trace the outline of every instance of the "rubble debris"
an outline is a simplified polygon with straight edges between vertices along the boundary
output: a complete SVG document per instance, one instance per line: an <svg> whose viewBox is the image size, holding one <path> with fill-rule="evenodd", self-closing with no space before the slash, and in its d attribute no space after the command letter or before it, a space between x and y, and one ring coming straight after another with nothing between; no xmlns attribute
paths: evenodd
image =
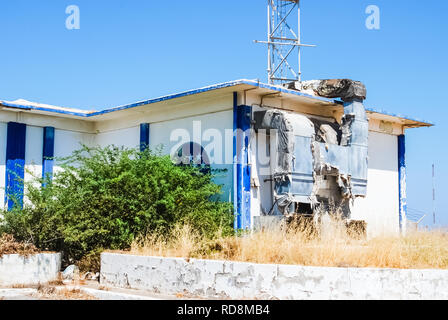
<svg viewBox="0 0 448 320"><path fill-rule="evenodd" d="M77 278L79 278L79 268L75 265L70 265L64 270L62 274L62 278L65 280L74 280Z"/></svg>
<svg viewBox="0 0 448 320"><path fill-rule="evenodd" d="M94 273L92 272L86 272L81 278L81 280L88 280L97 281L99 277L99 272Z"/></svg>
<svg viewBox="0 0 448 320"><path fill-rule="evenodd" d="M351 141L352 133L351 126L355 118L355 115L351 114L346 114L342 117L341 122L341 129L342 133L341 142L341 146L349 146Z"/></svg>
<svg viewBox="0 0 448 320"><path fill-rule="evenodd" d="M338 144L338 135L336 131L331 126L327 124L324 124L320 126L319 131L319 135L323 141L323 142L331 144Z"/></svg>
<svg viewBox="0 0 448 320"><path fill-rule="evenodd" d="M344 101L365 100L366 98L367 92L366 88L362 82L352 80L348 79L331 79L327 80L314 80L299 82L293 82L286 85L288 89L292 89L319 96L327 98L340 98Z"/></svg>
<svg viewBox="0 0 448 320"><path fill-rule="evenodd" d="M335 121L331 122L331 121L314 118L310 116L309 120L314 124L315 132L315 140L319 142L339 145L342 137L342 131L340 125Z"/></svg>

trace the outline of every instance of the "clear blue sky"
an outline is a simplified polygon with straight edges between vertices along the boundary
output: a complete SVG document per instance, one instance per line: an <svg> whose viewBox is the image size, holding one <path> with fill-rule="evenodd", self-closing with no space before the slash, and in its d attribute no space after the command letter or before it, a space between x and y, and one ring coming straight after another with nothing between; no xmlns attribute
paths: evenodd
<svg viewBox="0 0 448 320"><path fill-rule="evenodd" d="M87 109L102 109L211 84L242 78L266 80L266 48L252 43L254 39L264 40L266 36L266 0L193 1L103 0L33 0L0 1L0 99L9 100L21 98L50 104ZM448 189L448 151L443 142L447 131L448 106L445 97L448 69L447 55L448 47L448 0L421 1L413 0L302 0L303 42L317 44L318 48L308 49L303 54L304 79L335 78L345 77L363 81L368 89L367 106L435 122L435 128L409 130L407 134L408 192L408 204L412 208L428 212L425 224L431 224L432 199L431 182L431 164L436 164L437 212L439 223L448 226L448 209L444 202ZM381 30L367 30L365 8L372 3L381 9ZM81 30L66 30L65 23L67 16L65 10L68 5L78 5L81 13Z"/></svg>

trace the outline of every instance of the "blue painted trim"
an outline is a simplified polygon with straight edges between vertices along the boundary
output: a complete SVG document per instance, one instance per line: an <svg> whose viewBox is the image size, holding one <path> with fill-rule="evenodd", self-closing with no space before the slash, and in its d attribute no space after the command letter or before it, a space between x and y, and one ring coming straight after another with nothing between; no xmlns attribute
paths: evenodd
<svg viewBox="0 0 448 320"><path fill-rule="evenodd" d="M143 151L149 147L150 143L150 124L148 123L144 123L140 124L140 151Z"/></svg>
<svg viewBox="0 0 448 320"><path fill-rule="evenodd" d="M235 222L234 226L236 230L246 230L251 228L251 168L249 165L249 145L251 122L251 118L252 108L249 106L238 106L237 99L237 93L234 93L234 170L234 195L235 217Z"/></svg>
<svg viewBox="0 0 448 320"><path fill-rule="evenodd" d="M391 112L385 111L381 109L368 108L364 108L369 112L376 113L398 118L406 120L418 122L424 124L428 126L435 126L435 123L429 122L428 121L410 117L410 116L400 114L396 114Z"/></svg>
<svg viewBox="0 0 448 320"><path fill-rule="evenodd" d="M238 115L236 110L238 103L237 104L238 95L236 91L233 94L233 195L234 217L234 229L236 230L240 229L241 222L241 218L239 217L238 194L240 190L238 185L237 154L237 131L238 127L237 124Z"/></svg>
<svg viewBox="0 0 448 320"><path fill-rule="evenodd" d="M17 202L22 208L23 204L23 190L24 192L23 182L25 170L25 158L26 136L26 125L14 122L9 122L7 126L7 140L6 161L5 202L7 205L8 210L12 210Z"/></svg>
<svg viewBox="0 0 448 320"><path fill-rule="evenodd" d="M406 167L405 154L406 150L405 145L405 135L399 135L398 138L398 162L399 184L399 216L400 230L403 231L405 227L407 212L407 207L406 184Z"/></svg>
<svg viewBox="0 0 448 320"><path fill-rule="evenodd" d="M32 110L50 112L87 118L97 116L99 116L117 111L130 109L141 106L183 97L239 85L249 85L255 87L271 90L276 92L280 92L308 98L319 101L330 103L341 103L337 100L314 96L297 91L258 82L258 81L242 79L223 83L183 92L165 96L154 99L146 100L105 110L93 112L89 111L84 112L61 110L49 108L23 105L4 102L0 102L0 104L8 107L26 110ZM421 123L430 126L435 124L424 120L415 119L405 115L395 114L381 110L377 110L372 108L366 108L367 111L391 116Z"/></svg>
<svg viewBox="0 0 448 320"><path fill-rule="evenodd" d="M141 101L136 103L121 106L114 108L101 111L94 113L88 116L96 116L113 112L118 111L125 110L145 105L147 105L178 98L194 95L220 89L236 86L242 84L244 84L246 80L236 80L238 81L233 81L219 84L202 88L187 91L171 95L169 95L153 99Z"/></svg>
<svg viewBox="0 0 448 320"><path fill-rule="evenodd" d="M24 110L25 111L33 110L37 111L41 111L60 114L76 116L81 117L90 117L88 116L92 113L91 111L81 112L72 111L55 109L51 108L39 107L28 105L24 105L0 101L0 104L6 107L7 107Z"/></svg>
<svg viewBox="0 0 448 320"><path fill-rule="evenodd" d="M43 134L43 146L42 169L42 178L47 178L52 179L53 175L54 161L54 151L55 131L55 127L44 127ZM45 187L45 182L44 185Z"/></svg>

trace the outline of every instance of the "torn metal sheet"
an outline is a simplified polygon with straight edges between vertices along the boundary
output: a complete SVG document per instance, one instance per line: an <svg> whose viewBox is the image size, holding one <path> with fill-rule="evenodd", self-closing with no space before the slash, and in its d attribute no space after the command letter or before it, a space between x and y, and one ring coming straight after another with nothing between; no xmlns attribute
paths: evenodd
<svg viewBox="0 0 448 320"><path fill-rule="evenodd" d="M275 181L283 183L291 181L291 177L293 161L294 141L294 137L293 128L290 122L285 117L283 112L275 110L267 110L254 113L255 123L254 129L257 130L263 129L269 131L274 130L278 135L278 156L276 160L277 165L274 173L272 174Z"/></svg>
<svg viewBox="0 0 448 320"><path fill-rule="evenodd" d="M272 175L272 179L275 183L274 194L274 202L280 214L287 215L294 213L301 204L305 203L310 204L313 209L332 211L336 209L348 217L350 213L349 204L355 197L365 197L367 192L368 148L368 121L365 109L361 101L365 98L366 92L364 85L360 82L344 79L311 81L302 83L302 87L311 88L318 95L329 97L340 97L344 102L344 114L339 122L324 121L290 112L271 109L254 113L254 130L265 129L277 133L277 155L271 155L271 159L274 163Z"/></svg>
<svg viewBox="0 0 448 320"><path fill-rule="evenodd" d="M330 79L328 80L315 80L299 82L294 82L287 84L288 89L294 89L302 92L311 94L317 96L328 98L340 98L344 101L365 100L367 92L365 87L363 83L361 82L348 79Z"/></svg>

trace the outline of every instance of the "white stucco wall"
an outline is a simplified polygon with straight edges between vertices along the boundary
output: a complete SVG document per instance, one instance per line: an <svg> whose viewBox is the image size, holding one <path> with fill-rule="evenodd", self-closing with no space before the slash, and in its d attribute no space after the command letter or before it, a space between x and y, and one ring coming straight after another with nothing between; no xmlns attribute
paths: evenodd
<svg viewBox="0 0 448 320"><path fill-rule="evenodd" d="M98 146L104 147L110 145L121 146L129 148L134 148L139 146L140 142L140 126L134 126L126 129L114 130L97 134L95 138L95 144L100 145Z"/></svg>
<svg viewBox="0 0 448 320"><path fill-rule="evenodd" d="M61 268L61 253L43 253L41 254L34 254L27 257L16 254L6 255L0 257L0 287L3 286L31 285L44 284L58 279L58 275Z"/></svg>
<svg viewBox="0 0 448 320"><path fill-rule="evenodd" d="M3 205L4 201L4 194L5 182L6 176L5 178L6 168L6 156L7 134L7 123L3 122L0 122L0 205Z"/></svg>
<svg viewBox="0 0 448 320"><path fill-rule="evenodd" d="M54 147L55 157L65 157L71 155L73 151L81 148L81 143L91 146L93 145L95 136L91 134L74 131L56 129L55 132L55 142L54 140L55 145Z"/></svg>
<svg viewBox="0 0 448 320"><path fill-rule="evenodd" d="M218 173L218 177L214 179L215 183L223 186L223 192L222 199L232 201L233 179L233 110L219 112L197 116L155 123L151 123L150 128L150 148L155 149L163 145L162 153L166 155L176 151L183 144L192 141L200 143L207 153L212 164L212 169L228 170L225 172ZM213 151L213 145L218 147ZM200 132L197 134L193 131ZM222 149L218 146L222 145ZM221 153L219 149L223 150Z"/></svg>
<svg viewBox="0 0 448 320"><path fill-rule="evenodd" d="M150 123L150 147L154 148L160 145L165 145L163 154L169 154L172 148L182 141L178 139L171 141L171 133L177 129L183 129L188 133L187 142L195 140L193 122L200 123L199 141L212 158L217 156L216 163L212 166L217 169L225 169L230 171L221 174L215 181L220 184L225 185L225 200L231 200L231 192L233 184L233 135L233 114L230 94L213 99L200 100L198 103L180 104L173 103L169 111L159 112L152 107L147 109L148 113L143 112L135 119L134 111L128 111L120 118L115 121L93 123L85 120L61 119L53 116L26 114L20 116L2 111L7 117L7 121L16 121L27 125L26 150L26 169L40 177L42 170L43 126L50 126L55 125L55 158L62 158L71 155L73 151L81 148L81 143L91 146L106 146L112 144L131 148L140 146L140 123ZM7 130L7 122L2 122L0 126L0 187L4 187L5 181L5 166ZM227 153L207 148L212 140L217 140L218 146L227 144ZM28 171L25 175L25 179L29 180L32 174ZM60 170L57 160L54 167L55 171ZM0 190L0 196L4 199L4 191ZM225 134L225 129L230 130L230 136ZM208 112L209 108L213 109L213 112Z"/></svg>
<svg viewBox="0 0 448 320"><path fill-rule="evenodd" d="M26 131L25 159L25 168L24 177L25 181L29 182L41 177L42 175L42 167L43 145L43 128L39 127L31 126L27 126ZM26 204L27 200L26 196L24 200ZM35 185L39 183L36 181ZM26 189L25 192L26 195Z"/></svg>
<svg viewBox="0 0 448 320"><path fill-rule="evenodd" d="M180 130L188 132L189 138L187 142L200 139L201 145L205 148L215 139L225 148L225 130L231 130L233 135L233 111L229 110L225 111L203 115L155 123L151 123L150 129L151 133L150 146L152 148L162 145L164 146L163 154L170 154L171 150L182 144L180 138ZM227 164L231 164L233 160L233 138L226 144L230 144L227 150ZM222 155L216 154L214 163L218 164L222 164L226 163L226 152L223 152ZM195 135L194 128L199 131L199 135ZM170 140L173 133L173 141Z"/></svg>
<svg viewBox="0 0 448 320"><path fill-rule="evenodd" d="M43 138L43 127L33 126L27 124L26 133L25 158L25 180L29 181L33 179L33 177L41 177L42 173ZM80 148L80 142L84 143L91 146L93 141L93 135L74 131L55 129L55 157L65 157L71 154L72 151ZM6 167L5 168L6 156L7 132L7 123L0 122L0 199L4 199L4 194ZM55 170L57 170L59 166L55 166ZM0 201L3 205L3 200Z"/></svg>
<svg viewBox="0 0 448 320"><path fill-rule="evenodd" d="M41 177L42 173L42 164L43 142L43 128L39 127L31 126L27 126L26 131L26 136L25 159L25 180L28 181L34 177Z"/></svg>
<svg viewBox="0 0 448 320"><path fill-rule="evenodd" d="M272 174L270 157L271 153L271 147L276 148L276 145L271 144L271 137L261 132L257 132L252 138L252 143L250 144L251 154L252 175L251 179L253 184L255 183L259 184L259 188L252 186L251 191L252 195L251 202L251 206L252 224L253 222L253 217L260 216L262 212L267 213L271 210L273 203L272 199L273 193L273 186L269 176Z"/></svg>
<svg viewBox="0 0 448 320"><path fill-rule="evenodd" d="M369 161L367 198L356 198L352 212L352 218L356 220L366 220L368 227L368 235L373 236L384 234L399 234L399 192L398 187L399 183L398 174L398 136L381 133L369 132Z"/></svg>
<svg viewBox="0 0 448 320"><path fill-rule="evenodd" d="M88 146L93 146L95 139L95 135L91 134L74 131L67 130L55 129L54 152L54 158L61 158L70 156L74 150L79 150L81 147L81 143L82 143ZM58 162L56 159L54 167L54 173L61 169L59 165L58 167Z"/></svg>

